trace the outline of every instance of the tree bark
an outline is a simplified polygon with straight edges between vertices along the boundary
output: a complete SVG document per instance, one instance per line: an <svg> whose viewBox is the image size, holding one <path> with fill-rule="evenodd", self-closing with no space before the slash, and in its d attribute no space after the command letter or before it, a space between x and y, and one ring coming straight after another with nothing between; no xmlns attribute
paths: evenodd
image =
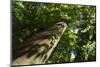
<svg viewBox="0 0 100 67"><path fill-rule="evenodd" d="M45 31L32 36L26 40L25 41L23 44L17 47L12 50L13 51L12 56L13 57L12 61L12 65L23 65L38 64L45 64L46 60L47 61L55 47L56 47L61 37L66 29L67 26L66 23L62 22L58 22L60 23L57 23L53 26L47 30Z"/></svg>

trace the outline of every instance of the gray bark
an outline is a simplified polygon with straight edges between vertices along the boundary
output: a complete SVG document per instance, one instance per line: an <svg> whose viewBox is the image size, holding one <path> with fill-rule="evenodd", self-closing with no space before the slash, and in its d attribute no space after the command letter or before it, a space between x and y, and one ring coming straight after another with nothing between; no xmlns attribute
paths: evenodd
<svg viewBox="0 0 100 67"><path fill-rule="evenodd" d="M67 26L66 23L62 22L58 22L60 23L57 23L46 31L42 32L32 36L26 40L25 41L23 44L13 49L13 60L12 65L23 65L38 64L45 64L48 59L50 56L52 52L57 45L61 37L66 29Z"/></svg>

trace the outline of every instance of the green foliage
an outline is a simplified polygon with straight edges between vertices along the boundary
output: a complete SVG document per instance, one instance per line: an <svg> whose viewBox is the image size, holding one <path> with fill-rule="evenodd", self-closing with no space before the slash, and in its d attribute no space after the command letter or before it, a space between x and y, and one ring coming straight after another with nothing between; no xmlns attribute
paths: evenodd
<svg viewBox="0 0 100 67"><path fill-rule="evenodd" d="M15 47L19 45L21 43L28 37L37 33L44 31L48 28L55 24L56 23L60 21L64 21L68 26L68 27L64 33L64 34L61 39L55 50L54 50L47 63L56 63L73 62L78 62L91 61L95 61L96 59L96 17L95 19L96 13L96 7L94 6L83 5L79 5L61 4L44 3L36 2L33 3L31 2L13 1L12 4L12 31L13 45L11 46Z"/></svg>

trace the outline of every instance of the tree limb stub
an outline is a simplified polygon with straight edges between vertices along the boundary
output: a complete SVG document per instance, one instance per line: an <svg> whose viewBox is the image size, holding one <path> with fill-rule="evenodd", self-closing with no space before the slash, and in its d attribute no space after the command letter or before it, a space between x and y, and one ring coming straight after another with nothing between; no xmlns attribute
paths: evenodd
<svg viewBox="0 0 100 67"><path fill-rule="evenodd" d="M66 23L62 22L58 22L60 23L57 23L46 31L39 33L33 36L32 36L25 41L21 46L17 46L19 47L13 49L13 55L12 53L13 57L13 60L12 65L23 65L38 64L45 64L46 60L47 61L55 47L56 47L60 39L67 27Z"/></svg>

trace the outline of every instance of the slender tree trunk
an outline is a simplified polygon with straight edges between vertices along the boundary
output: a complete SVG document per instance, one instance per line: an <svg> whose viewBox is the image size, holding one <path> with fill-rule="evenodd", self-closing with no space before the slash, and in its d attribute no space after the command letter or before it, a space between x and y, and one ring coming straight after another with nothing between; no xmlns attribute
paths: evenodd
<svg viewBox="0 0 100 67"><path fill-rule="evenodd" d="M14 65L22 65L37 64L45 64L45 63L48 59L54 49L57 45L57 44L59 41L65 30L67 26L66 23L62 22L58 22L60 23L57 23L46 31L44 32L39 33L33 36L32 36L26 40L25 41L23 44L13 49L12 58L13 56L12 63Z"/></svg>

